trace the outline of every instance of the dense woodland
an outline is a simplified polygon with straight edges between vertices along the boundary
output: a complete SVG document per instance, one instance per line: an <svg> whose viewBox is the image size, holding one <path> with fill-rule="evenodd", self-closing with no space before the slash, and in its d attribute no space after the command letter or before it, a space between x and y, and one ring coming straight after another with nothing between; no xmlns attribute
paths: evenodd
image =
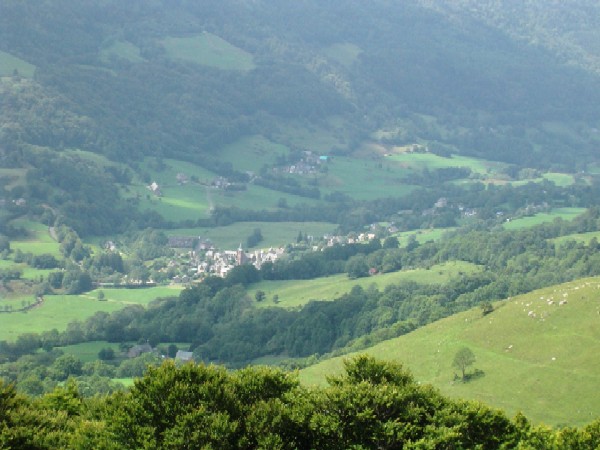
<svg viewBox="0 0 600 450"><path fill-rule="evenodd" d="M532 426L522 414L511 420L502 413L475 402L449 400L430 387L420 386L402 366L377 361L367 357L359 357L346 362L346 374L329 380L329 386L322 388L306 388L300 385L294 375L277 370L259 367L230 372L221 367L188 364L181 367L166 363L157 369L152 369L128 392L85 400L70 382L36 400L24 399L10 386L0 385L0 443L3 448L60 449L173 449L178 448L263 449L366 449L399 448L413 449L454 448L591 449L600 445L600 423L596 421L581 429L567 427L557 431L541 426Z"/></svg>
<svg viewBox="0 0 600 450"><path fill-rule="evenodd" d="M462 154L509 163L513 173L524 167L581 172L592 161L600 139L597 130L600 83L588 60L577 52L569 65L563 61L570 31L564 23L552 45L531 46L505 29L498 5L488 5L491 16L484 20L475 12L463 12L459 22L442 1L435 7L426 2L373 2L366 9L361 2L307 2L292 7L286 2L178 2L176 9L160 1L149 5L143 1L94 3L65 0L50 2L8 1L0 5L0 48L36 66L33 78L15 73L0 80L0 160L2 167L27 168L26 185L5 196L8 201L24 197L32 205L50 205L61 219L82 236L121 232L129 228L182 226L151 211L139 211L134 198L123 199L124 188L139 169L139 160L152 155L190 161L242 183L247 175L219 160L218 149L245 135L259 134L293 148L287 128L323 129L338 136L338 144L329 149L330 153L351 154L377 130L389 130L379 140L384 145L424 144L439 155ZM167 39L187 39L207 32L219 36L253 57L252 70L225 70L171 56ZM285 177L261 176L255 183L283 192L335 203L344 196L322 195L318 188ZM332 217L323 210L352 211L333 204L331 208L278 210L280 220L326 220L355 227L368 223L367 217ZM431 188L466 174L440 170L407 178L405 183ZM59 152L74 148L99 153L130 166L97 166ZM211 223L243 220L236 211L219 212ZM345 59L331 54L330 49L343 44L351 47L354 57ZM114 53L113 46L126 44L137 50L138 56ZM572 25L592 29L586 16L576 14ZM547 29L530 16L544 38ZM327 127L333 119L338 123L335 133Z"/></svg>

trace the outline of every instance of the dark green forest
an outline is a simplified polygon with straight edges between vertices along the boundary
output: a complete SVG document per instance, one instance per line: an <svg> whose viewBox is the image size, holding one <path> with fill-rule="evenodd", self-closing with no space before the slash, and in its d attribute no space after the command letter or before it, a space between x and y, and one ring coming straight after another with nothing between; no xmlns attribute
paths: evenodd
<svg viewBox="0 0 600 450"><path fill-rule="evenodd" d="M300 385L294 375L260 366L228 373L223 367L188 364L180 367L166 363L137 380L129 392L85 400L70 382L35 401L18 396L11 386L0 384L0 446L10 449L138 449L142 448L165 449L199 448L212 449L370 449L393 448L418 449L464 448L591 449L600 445L600 430L598 420L581 429L567 427L556 431L540 426L532 426L522 414L511 420L501 412L475 402L449 400L430 387L420 386L403 366L377 361L368 357L359 357L346 362L344 375L330 379L327 388L307 388Z"/></svg>
<svg viewBox="0 0 600 450"><path fill-rule="evenodd" d="M0 17L1 48L37 66L34 80L5 79L3 118L2 144L13 149L27 144L54 147L82 147L103 153L118 161L153 154L189 159L210 157L214 147L248 133L276 134L277 128L292 118L315 123L336 115L344 117L349 148L372 131L418 113L431 115L450 130L447 136L437 135L414 117L410 142L417 138L452 144L461 152L522 165L580 167L592 160L595 141L591 128L597 126L598 78L583 68L565 65L545 48L529 46L466 16L458 24L446 15L422 7L416 2L373 2L366 9L361 2L305 2L294 7L287 2L178 2L175 9L162 2L76 2L66 0L42 3L12 0L3 2ZM165 37L187 37L204 32L214 33L252 54L256 68L247 72L225 71L170 58L161 43ZM349 67L324 55L326 47L343 42L353 44L362 51ZM102 58L101 51L116 41L127 41L140 49L140 60L133 62L120 57ZM557 120L579 129L579 134L561 138L542 125ZM351 87L347 92L324 80L335 77L348 82Z"/></svg>

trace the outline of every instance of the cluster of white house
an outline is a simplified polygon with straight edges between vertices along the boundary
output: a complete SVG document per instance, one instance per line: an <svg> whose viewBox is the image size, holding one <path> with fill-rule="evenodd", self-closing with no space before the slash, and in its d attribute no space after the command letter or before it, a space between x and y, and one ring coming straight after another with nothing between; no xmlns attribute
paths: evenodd
<svg viewBox="0 0 600 450"><path fill-rule="evenodd" d="M215 249L210 249L205 252L201 262L200 260L197 265L197 275L205 275L203 274L225 277L232 268L243 264L251 264L259 270L264 263L269 262L273 263L285 253L284 247L278 248L260 249L249 252L244 251L241 244L237 250L229 250L219 251Z"/></svg>
<svg viewBox="0 0 600 450"><path fill-rule="evenodd" d="M190 258L187 275L177 275L171 280L175 283L186 283L194 279L202 278L206 276L214 276L225 277L234 267L244 264L251 264L259 270L267 262L274 263L286 253L285 247L270 248L245 251L240 243L238 250L220 250L216 248L208 241L200 241L195 249L188 252ZM329 246L365 242L376 238L376 233L361 233L355 236L348 236L326 235L321 246L317 245L312 246L312 251L318 251L322 249L322 245ZM170 247L188 247L190 238L170 238ZM175 260L171 264L176 265Z"/></svg>
<svg viewBox="0 0 600 450"><path fill-rule="evenodd" d="M188 269L185 275L177 275L171 280L175 283L186 283L194 279L198 279L207 276L213 276L226 277L229 272L235 267L244 264L253 264L259 271L264 263L269 262L273 263L285 253L284 247L277 248L259 249L247 252L243 248L241 243L237 250L220 250L214 247L210 241L198 240L196 246L190 245L194 238L186 237L173 237L169 239L169 246L173 248L186 248L195 247L187 252L189 258ZM170 266L178 266L177 262L172 260Z"/></svg>

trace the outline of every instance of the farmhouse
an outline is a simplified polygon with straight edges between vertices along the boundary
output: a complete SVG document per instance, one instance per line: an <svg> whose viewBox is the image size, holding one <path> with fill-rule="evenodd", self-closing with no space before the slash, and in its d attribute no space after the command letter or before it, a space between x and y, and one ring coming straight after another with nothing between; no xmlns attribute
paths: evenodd
<svg viewBox="0 0 600 450"><path fill-rule="evenodd" d="M193 352L178 350L174 358L178 361L186 362L193 361Z"/></svg>
<svg viewBox="0 0 600 450"><path fill-rule="evenodd" d="M132 347L128 350L127 355L128 358L134 358L139 356L145 353L149 353L153 351L153 348L147 343L143 344L139 344Z"/></svg>
<svg viewBox="0 0 600 450"><path fill-rule="evenodd" d="M162 196L162 193L160 189L160 186L154 181L148 186L147 187L155 196L160 197Z"/></svg>

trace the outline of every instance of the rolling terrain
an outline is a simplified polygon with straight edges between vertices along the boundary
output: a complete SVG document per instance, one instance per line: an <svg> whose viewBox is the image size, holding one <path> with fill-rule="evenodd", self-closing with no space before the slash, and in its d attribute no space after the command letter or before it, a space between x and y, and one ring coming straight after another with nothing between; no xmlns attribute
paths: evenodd
<svg viewBox="0 0 600 450"><path fill-rule="evenodd" d="M450 397L474 399L504 409L510 416L520 411L534 421L554 425L587 423L600 414L597 386L599 370L597 354L600 349L599 325L600 321L600 278L591 278L551 287L495 303L493 313L483 316L479 308L446 318L401 337L380 343L363 352L375 357L400 362L411 371L420 382L433 385ZM304 384L321 384L341 370L343 357L337 357L300 370L300 378ZM470 370L478 370L483 372L465 383L455 378L457 371L452 362L457 351L465 346L473 350L476 360Z"/></svg>
<svg viewBox="0 0 600 450"><path fill-rule="evenodd" d="M138 389L133 379L183 349L198 362L222 364L229 369L264 363L298 370L303 386L324 385L328 377L342 373L342 359L359 351L405 364L421 385L431 384L451 398L476 400L554 427L583 426L598 418L600 287L600 161L600 87L599 6L596 1L425 0L391 1L180 0L82 2L77 0L1 0L0 5L0 395L7 381L34 398L78 388L81 395L112 394L117 378ZM472 350L476 359L464 384L452 360L463 346ZM151 350L130 358L127 351L141 346ZM448 428L437 437L450 440L456 430ZM95 422L77 435L86 440Z"/></svg>

